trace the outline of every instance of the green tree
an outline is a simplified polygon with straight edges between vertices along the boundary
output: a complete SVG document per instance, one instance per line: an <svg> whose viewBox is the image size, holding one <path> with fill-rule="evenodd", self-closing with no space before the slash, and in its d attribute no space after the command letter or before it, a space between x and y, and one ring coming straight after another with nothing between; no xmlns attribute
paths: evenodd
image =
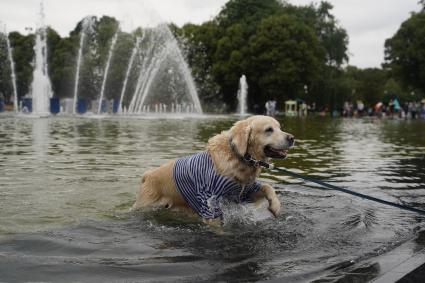
<svg viewBox="0 0 425 283"><path fill-rule="evenodd" d="M94 18L93 28L94 32L88 34L86 40L83 51L83 63L80 70L80 85L79 90L80 97L88 99L98 99L105 71L109 51L113 37L118 30L119 22L115 19L104 15L101 19ZM82 29L82 20L76 27L71 35L78 34L78 39ZM75 50L74 55L76 58L78 47ZM104 96L108 97L109 95Z"/></svg>
<svg viewBox="0 0 425 283"><path fill-rule="evenodd" d="M352 81L341 67L348 61L347 52L348 36L332 14L332 5L326 2L307 6L294 6L280 0L229 0L216 18L200 25L187 24L181 28L171 24L170 28L177 37L190 66L199 90L201 100L208 111L213 111L225 103L229 111L234 111L236 104L236 97L239 79L243 74L247 75L249 86L249 104L251 109L254 104L261 105L269 98L275 97L282 101L289 98L299 98L325 106L332 107L353 96L350 92ZM105 71L107 58L112 39L118 29L118 22L112 17L105 16L98 19L94 17L93 31L87 34L83 52L83 59L80 71L79 97L90 99L98 98ZM119 98L131 51L134 46L136 33L140 36L144 30L146 36L141 45L141 51L137 57L130 77L125 104L129 103L129 97L135 90L138 77L145 58L150 58L148 53L163 48L163 35L154 36L154 29L139 30L132 33L119 32L107 82L105 98ZM83 21L80 21L68 37L60 37L52 28L47 29L49 73L52 83L54 94L59 97L72 97L74 90L76 63ZM18 80L18 91L20 96L27 94L32 79L34 35L25 36L11 32L10 37L14 51ZM160 67L157 77L159 82L152 85L153 90L165 96L169 93L180 95L184 90L183 78L171 75L176 68L172 55ZM2 74L0 87L7 90L6 80ZM0 73L7 73L8 65L3 63ZM174 76L174 81L169 84L163 82L169 81ZM154 45L153 49L145 48ZM4 56L0 53L0 61Z"/></svg>
<svg viewBox="0 0 425 283"><path fill-rule="evenodd" d="M220 86L220 90L222 93L224 102L232 109L234 109L236 100L236 96L238 85L238 81L242 74L246 74L248 70L247 60L249 51L248 43L250 38L245 34L244 26L241 24L235 24L228 28L225 35L218 40L212 67L212 71L215 79Z"/></svg>
<svg viewBox="0 0 425 283"><path fill-rule="evenodd" d="M7 34L0 33L0 98L4 98L7 103L11 100L12 95L11 72L7 46L6 42L6 38Z"/></svg>
<svg viewBox="0 0 425 283"><path fill-rule="evenodd" d="M249 73L250 49L248 45L251 37L255 34L259 24L263 19L282 12L284 3L276 0L266 0L262 1L250 0L230 0L223 8L214 21L218 27L218 34L215 48L213 58L212 72L214 79L220 87L220 92L223 97L223 101L227 104L230 111L234 110L236 106L236 97L239 79L241 75ZM255 82L248 75L248 81L251 86L255 86ZM250 87L250 93L257 91Z"/></svg>
<svg viewBox="0 0 425 283"><path fill-rule="evenodd" d="M264 18L277 13L282 10L284 4L286 4L286 1L267 0L257 1L259 0L229 0L224 6L216 18L218 24L221 28L225 29L235 24L242 24L246 26L248 32L254 32L256 28L256 24Z"/></svg>
<svg viewBox="0 0 425 283"><path fill-rule="evenodd" d="M214 78L212 68L214 61L214 55L216 48L216 44L219 38L219 26L213 21L209 21L200 25L188 24L184 25L180 30L177 26L172 26L172 30L176 37L179 39L180 45L183 49L198 88L198 92L205 111L210 112L221 110L223 103L222 101L223 97L218 84Z"/></svg>
<svg viewBox="0 0 425 283"><path fill-rule="evenodd" d="M314 30L319 41L322 45L325 51L325 57L327 65L339 68L344 64L348 62L348 36L345 30L339 24L336 18L331 12L334 7L328 2L322 1L318 4L311 4L307 6L300 6L286 5L284 8L284 13L292 15L296 17L301 21L312 28Z"/></svg>
<svg viewBox="0 0 425 283"><path fill-rule="evenodd" d="M380 68L372 68L360 69L354 66L347 66L344 70L342 77L340 79L345 89L341 97L342 99L337 102L340 107L344 101L354 101L359 100L363 101L366 105L373 106L379 101L388 103L390 99L396 97L401 101L406 101L406 93L402 88L397 81L390 77L388 72Z"/></svg>
<svg viewBox="0 0 425 283"><path fill-rule="evenodd" d="M135 43L135 37L129 33L120 32L117 41L111 63L110 71L108 76L108 80L106 85L106 89L105 96L110 99L119 99L122 89L123 84L131 53Z"/></svg>
<svg viewBox="0 0 425 283"><path fill-rule="evenodd" d="M286 15L268 17L259 26L256 33L251 39L249 44L250 48L250 71L248 74L252 84L258 87L257 92L258 96L254 97L252 103L262 103L269 98L277 98L280 103L290 98L304 97L305 87L314 83L317 79L321 71L324 53L313 30L306 25L299 21L294 17Z"/></svg>
<svg viewBox="0 0 425 283"><path fill-rule="evenodd" d="M331 13L333 7L330 3L326 2L321 2L318 6L316 10L316 33L326 52L326 64L333 67L340 68L342 64L348 62L348 57L347 53L348 49L348 36L344 28L340 27L335 18Z"/></svg>
<svg viewBox="0 0 425 283"><path fill-rule="evenodd" d="M402 23L399 29L393 37L385 41L385 67L408 88L420 90L424 95L425 91L425 17L424 11L419 13L412 13L409 19Z"/></svg>
<svg viewBox="0 0 425 283"><path fill-rule="evenodd" d="M30 87L32 80L33 65L32 64L34 57L34 50L35 38L34 33L26 36L22 35L18 32L12 32L8 35L13 49L13 57L15 62L15 66L17 86L18 97L20 98L29 93Z"/></svg>
<svg viewBox="0 0 425 283"><path fill-rule="evenodd" d="M383 101L384 91L384 87L387 80L387 76L385 71L381 69L377 68L367 68L365 69L359 70L358 75L358 86L356 90L356 97L354 98L364 101L368 105L372 105L379 101Z"/></svg>
<svg viewBox="0 0 425 283"><path fill-rule="evenodd" d="M61 98L68 97L72 97L74 89L75 73L76 55L78 51L78 39L76 35L62 39L59 34L51 28L48 28L47 33L47 40L49 52L48 51L49 75L53 90L55 96Z"/></svg>
<svg viewBox="0 0 425 283"><path fill-rule="evenodd" d="M394 77L389 77L385 83L384 88L384 93L382 99L380 100L386 103L387 103L396 96L398 98L400 102L404 102L415 101L419 100L418 93L412 92L407 91L405 88L403 88L399 81L393 78Z"/></svg>

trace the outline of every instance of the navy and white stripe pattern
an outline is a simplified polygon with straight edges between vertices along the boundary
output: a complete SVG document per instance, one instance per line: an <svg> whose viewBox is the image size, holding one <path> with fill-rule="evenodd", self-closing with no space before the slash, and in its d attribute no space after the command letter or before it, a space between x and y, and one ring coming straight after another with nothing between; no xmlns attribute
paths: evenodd
<svg viewBox="0 0 425 283"><path fill-rule="evenodd" d="M245 186L242 193L242 186L238 183L227 177L220 175L215 171L211 157L207 152L201 152L197 154L181 158L176 160L173 170L173 177L177 188L191 208L203 218L208 219L216 218L222 216L220 205L223 200L233 201L237 203L250 201L251 194L260 190L260 183L256 182Z"/></svg>

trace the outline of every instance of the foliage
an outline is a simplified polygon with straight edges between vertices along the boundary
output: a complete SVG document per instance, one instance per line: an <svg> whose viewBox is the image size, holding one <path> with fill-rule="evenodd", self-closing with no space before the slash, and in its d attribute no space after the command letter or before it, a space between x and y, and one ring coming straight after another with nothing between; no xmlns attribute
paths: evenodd
<svg viewBox="0 0 425 283"><path fill-rule="evenodd" d="M313 31L307 26L299 22L296 18L286 15L276 15L263 20L258 27L255 35L251 37L249 44L249 71L247 74L255 91L263 100L256 99L255 103L264 102L264 98L268 99L275 98L280 102L289 98L294 99L298 97L304 96L304 86L313 84L316 80L321 71L323 59L323 50L318 41Z"/></svg>
<svg viewBox="0 0 425 283"><path fill-rule="evenodd" d="M214 22L210 21L201 25L187 24L180 28L171 25L171 29L178 39L186 57L186 59L191 68L191 70L198 88L198 93L201 101L204 106L204 110L211 112L220 110L223 98L219 90L220 89L212 74L212 68L214 60L213 56L215 49L215 43L218 39L218 27Z"/></svg>
<svg viewBox="0 0 425 283"><path fill-rule="evenodd" d="M293 15L313 29L319 41L322 45L325 51L325 59L327 65L339 68L344 64L348 62L348 36L345 30L339 26L339 23L331 13L333 7L330 3L321 1L319 4L312 4L308 6L297 6L287 5L285 8L285 13Z"/></svg>
<svg viewBox="0 0 425 283"><path fill-rule="evenodd" d="M49 50L48 54L49 76L51 80L53 91L57 97L72 97L73 93L75 70L76 58L78 42L78 37L74 35L74 36L62 39L52 28L48 28L47 35Z"/></svg>
<svg viewBox="0 0 425 283"><path fill-rule="evenodd" d="M260 1L256 0L231 0L227 2L218 15L215 20L222 29L226 29L231 26L235 24L240 24L246 26L247 32L254 32L256 28L256 24L265 18L279 12L283 7L282 3L278 1L274 0L264 0Z"/></svg>
<svg viewBox="0 0 425 283"><path fill-rule="evenodd" d="M275 0L260 1L248 0L231 0L223 8L219 14L214 20L199 26L193 25L187 25L182 28L181 34L189 39L189 54L198 54L201 48L203 54L201 59L197 56L188 56L197 60L188 60L196 74L203 78L210 78L198 80L202 88L203 81L215 82L222 100L228 105L228 110L232 112L236 105L236 97L239 79L243 73L247 76L250 89L249 105L257 107L264 104L267 99L274 97L281 101L295 97L317 102L321 105L327 95L326 91L336 87L328 83L334 79L328 76L342 67L348 60L347 51L348 37L344 29L340 27L330 12L332 7L328 2L322 2L318 5L302 6L294 6L287 3ZM329 73L322 70L332 68ZM205 70L199 73L195 70Z"/></svg>
<svg viewBox="0 0 425 283"><path fill-rule="evenodd" d="M386 62L383 69L375 68L361 69L348 65L348 34L332 13L333 6L328 2L299 6L292 5L285 1L275 0L229 0L215 18L199 25L189 24L179 27L172 24L168 26L176 37L193 74L202 105L208 112L223 111L233 112L236 108L239 79L243 74L247 76L249 87L248 103L251 111L259 111L268 99L275 98L280 104L286 99L302 99L309 103L315 102L319 108L338 109L347 101L363 100L368 106L380 101L386 101L395 96L404 101L421 98L425 92L425 18L424 8L418 13L414 13L401 26L397 33L385 43ZM161 60L159 66L149 57L161 56L163 48L168 48L164 42L165 34L154 35L154 28L138 29L130 33L119 31L118 21L112 17L104 16L100 18L92 17L93 26L85 32L82 19L68 37L62 37L50 27L47 31L49 72L55 97L73 97L77 58L82 31L86 36L80 72L79 96L88 99L98 99L104 75L108 54L114 34L118 33L118 39L115 47L105 91L105 99L119 98L123 88L123 81L136 40L136 36L144 38L131 70L124 104L128 106L140 78L146 80L140 71L153 72L157 78L150 89L161 96L175 101L186 91L182 74L178 74L177 54L173 53L166 56L167 65ZM24 35L13 31L9 36L13 50L13 57L15 61L19 98L29 93L32 77L34 54L34 34ZM4 93L7 99L11 98L10 67L4 36L0 40L0 92ZM420 4L425 7L425 1L421 0Z"/></svg>
<svg viewBox="0 0 425 283"><path fill-rule="evenodd" d="M0 32L0 99L5 99L6 101L10 101L12 93L12 88L10 72L11 72L10 67L10 62L8 57L8 53L6 41L6 36L8 35L2 34Z"/></svg>
<svg viewBox="0 0 425 283"><path fill-rule="evenodd" d="M9 37L13 51L13 58L15 62L15 67L17 86L18 97L22 97L29 93L31 83L32 79L33 65L34 52L33 47L35 43L35 36L32 34L25 36L17 32L10 32Z"/></svg>
<svg viewBox="0 0 425 283"><path fill-rule="evenodd" d="M423 82L425 81L425 12L418 13L412 13L409 19L404 22L396 33L392 38L386 40L385 45L385 58L386 62L385 67L408 88L412 90L417 90L424 94L425 92L425 86Z"/></svg>

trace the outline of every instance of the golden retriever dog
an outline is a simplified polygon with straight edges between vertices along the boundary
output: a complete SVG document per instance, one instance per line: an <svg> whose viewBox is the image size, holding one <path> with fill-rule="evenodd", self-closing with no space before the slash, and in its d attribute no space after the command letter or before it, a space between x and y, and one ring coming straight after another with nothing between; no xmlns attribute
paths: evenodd
<svg viewBox="0 0 425 283"><path fill-rule="evenodd" d="M261 184L255 180L260 174L261 168L252 163L246 161L245 157L248 153L253 159L266 162L271 158L285 158L289 149L294 143L293 135L283 132L278 121L271 117L265 116L253 116L243 120L236 122L230 130L221 133L209 139L205 152L173 160L157 168L145 172L141 179L140 189L132 209L136 209L155 206L163 206L167 208L184 208L197 213L206 224L220 225L222 215L220 206L223 201L245 202L249 201L256 202L265 198L268 202L268 209L276 217L281 209L281 204L273 188L267 184Z"/></svg>

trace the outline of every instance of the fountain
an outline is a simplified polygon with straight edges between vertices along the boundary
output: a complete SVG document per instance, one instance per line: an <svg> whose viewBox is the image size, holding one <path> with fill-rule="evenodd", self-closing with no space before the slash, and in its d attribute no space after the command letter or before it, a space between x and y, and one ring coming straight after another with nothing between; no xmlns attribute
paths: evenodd
<svg viewBox="0 0 425 283"><path fill-rule="evenodd" d="M160 52L160 56L154 57L155 47L155 41L153 35L150 35L148 39L147 46L149 47L145 51L143 55L143 59L142 64L134 93L133 94L130 104L128 108L128 114L135 114L140 113L144 106L143 104L139 106L140 96L140 92L144 89L152 70L156 64L157 57L165 56ZM157 52L159 49L157 47Z"/></svg>
<svg viewBox="0 0 425 283"><path fill-rule="evenodd" d="M247 115L247 103L246 103L248 91L248 86L247 82L246 77L245 75L242 75L239 82L239 87L237 95L238 101L238 113L236 114L243 115Z"/></svg>
<svg viewBox="0 0 425 283"><path fill-rule="evenodd" d="M52 90L50 80L48 75L47 50L47 38L46 27L44 24L44 14L43 5L41 2L40 9L40 21L36 33L36 42L34 47L35 57L35 62L33 74L33 80L31 85L32 95L32 114L39 116L46 116L50 115L49 106L52 95Z"/></svg>
<svg viewBox="0 0 425 283"><path fill-rule="evenodd" d="M18 102L17 87L16 82L15 63L13 57L12 50L8 34L6 31L6 27L4 32L6 41L8 56L9 61L11 70L11 79L13 91L13 93L14 110L17 114L18 110Z"/></svg>
<svg viewBox="0 0 425 283"><path fill-rule="evenodd" d="M121 114L123 113L122 104L125 92L126 92L127 86L128 81L130 73L134 63L135 58L139 50L139 46L141 41L142 41L143 37L137 37L136 40L129 62L124 81L121 93L119 102L118 113Z"/></svg>
<svg viewBox="0 0 425 283"><path fill-rule="evenodd" d="M73 112L73 114L76 114L77 109L78 91L80 75L80 69L83 56L83 49L85 41L85 38L88 32L92 30L93 22L93 18L91 17L87 17L83 19L82 25L79 47L77 62L75 80L74 93L73 108L72 106Z"/></svg>
<svg viewBox="0 0 425 283"><path fill-rule="evenodd" d="M157 113L163 115L170 113L184 113L203 114L193 77L176 39L170 30L167 24L156 21L147 24L145 28L138 28L123 32L120 24L110 42L105 60L99 63L100 58L103 58L103 49L97 45L99 40L93 32L99 32L97 24L103 22L94 16L83 18L80 34L78 50L75 66L75 77L72 81L73 89L72 97L52 101L52 86L48 75L47 48L47 29L44 23L45 15L41 3L40 19L36 29L34 50L35 54L33 77L29 94L25 102L30 103L32 98L32 112L37 116L46 116L50 114L49 108L53 102L57 109L70 114L82 113L86 111L87 105L78 110L81 102L92 100L92 113L101 114L105 111L105 106L111 103L104 98L113 96L112 111L122 115L137 115L143 113ZM12 68L12 79L15 80L13 61L11 55L10 44L8 44ZM16 83L14 83L15 101L15 110L18 109L16 89ZM84 73L88 73L93 76L86 82ZM30 104L23 108L27 111L31 108ZM136 40L131 43L131 38Z"/></svg>
<svg viewBox="0 0 425 283"><path fill-rule="evenodd" d="M111 61L113 54L114 48L117 41L119 29L119 26L112 40L109 51L108 56L108 57L105 69L104 74L99 100L98 107L98 114L101 114L102 110L103 100L105 88L109 72Z"/></svg>
<svg viewBox="0 0 425 283"><path fill-rule="evenodd" d="M160 75L166 75L170 64L181 72L173 72L168 75L172 76L181 75L181 82L185 83L185 93L189 93L188 97L180 97L180 100L185 99L190 99L186 101L194 104L192 113L201 114L203 113L195 85L188 66L185 61L177 42L166 24L162 24L150 30L145 43L147 47L143 53L143 61L141 65L140 71L135 90L132 96L131 101L128 107L128 114L139 114L143 112L144 106L151 103L156 105L158 97L155 97L153 88L155 83L158 84L161 80ZM162 109L172 109L171 104L172 100L168 97L165 101L160 101L168 107ZM184 101L172 101L176 103L181 103ZM147 101L150 96L152 101Z"/></svg>

